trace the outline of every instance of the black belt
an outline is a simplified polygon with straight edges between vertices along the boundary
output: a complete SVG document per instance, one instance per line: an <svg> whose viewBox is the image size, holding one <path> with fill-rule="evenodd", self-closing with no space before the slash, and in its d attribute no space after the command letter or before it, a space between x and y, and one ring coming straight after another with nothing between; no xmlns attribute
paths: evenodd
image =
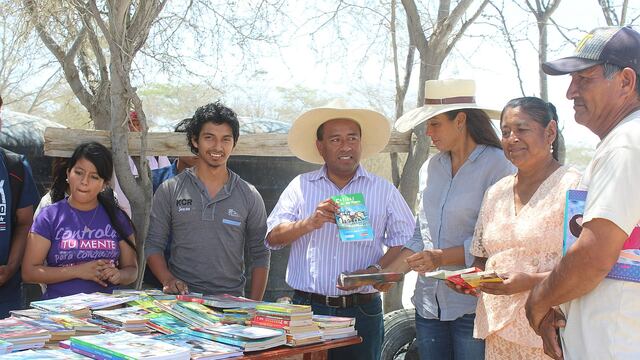
<svg viewBox="0 0 640 360"><path fill-rule="evenodd" d="M360 293L338 296L326 296L318 294L295 290L293 294L304 298L312 303L320 304L331 307L338 308L349 308L358 305L366 304L379 297L379 293Z"/></svg>

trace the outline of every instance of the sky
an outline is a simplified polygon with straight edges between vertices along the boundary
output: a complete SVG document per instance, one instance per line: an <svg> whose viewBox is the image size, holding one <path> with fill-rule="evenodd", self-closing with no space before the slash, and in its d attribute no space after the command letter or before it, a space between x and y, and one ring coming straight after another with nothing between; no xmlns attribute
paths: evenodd
<svg viewBox="0 0 640 360"><path fill-rule="evenodd" d="M389 94L389 106L393 105L393 76L391 65L382 70L379 53L367 60L363 60L363 51L387 51L379 48L367 49L367 39L360 42L354 40L346 50L322 49L323 43L332 41L320 32L311 37L301 31L299 35L292 36L287 45L280 48L275 56L265 56L257 65L269 71L260 79L254 79L277 86L290 86L296 82L307 87L320 89L321 93L347 97L353 95L353 83L379 89ZM472 26L467 33L472 35L461 40L443 66L440 78L470 78L476 81L478 103L499 109L510 99L521 96L513 63L500 35L494 32L494 37L479 39L477 34L491 32L481 24ZM533 46L537 43L537 33L533 17L527 18L522 10L511 8L506 22L512 25L515 33L529 31L528 36L520 36L529 40L517 43L519 61L523 76L526 95L538 95L538 58ZM566 76L548 77L549 100L556 105L566 141L570 145L593 147L600 140L586 128L574 122L572 104L565 96L570 77ZM606 24L596 0L563 0L553 17L556 21L569 30L566 34L577 42L589 29ZM555 29L549 29L550 59L571 55L573 48ZM414 79L407 97L408 111L415 102L417 71L414 71ZM335 57L335 62L328 64L317 59ZM514 5L506 1L508 7Z"/></svg>

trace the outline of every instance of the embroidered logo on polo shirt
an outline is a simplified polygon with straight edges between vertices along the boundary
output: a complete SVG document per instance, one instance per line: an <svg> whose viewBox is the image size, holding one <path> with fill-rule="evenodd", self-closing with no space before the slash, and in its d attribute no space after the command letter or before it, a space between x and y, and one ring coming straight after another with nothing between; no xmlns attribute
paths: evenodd
<svg viewBox="0 0 640 360"><path fill-rule="evenodd" d="M236 217L240 217L240 216L236 210L234 209L228 209L228 215L231 216Z"/></svg>
<svg viewBox="0 0 640 360"><path fill-rule="evenodd" d="M180 199L177 199L176 202L177 211L179 212L190 211L193 200L189 198L184 198Z"/></svg>

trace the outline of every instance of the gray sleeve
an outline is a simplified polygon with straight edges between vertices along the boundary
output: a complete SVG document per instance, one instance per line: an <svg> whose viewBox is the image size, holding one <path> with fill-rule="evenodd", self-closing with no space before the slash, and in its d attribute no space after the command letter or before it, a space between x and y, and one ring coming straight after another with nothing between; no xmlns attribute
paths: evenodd
<svg viewBox="0 0 640 360"><path fill-rule="evenodd" d="M247 248L252 268L256 268L260 267L269 268L270 262L270 251L265 245L264 241L267 229L267 220L266 211L263 199L256 189L252 187L250 196L253 196L253 202L250 207L246 222L246 226L245 247Z"/></svg>
<svg viewBox="0 0 640 360"><path fill-rule="evenodd" d="M168 186L169 182L165 182L155 193L152 201L149 228L146 240L144 244L144 251L145 257L158 253L164 253L166 247L168 243L171 228L171 192Z"/></svg>
<svg viewBox="0 0 640 360"><path fill-rule="evenodd" d="M424 244L420 228L420 221L419 219L416 223L414 233L412 237L403 247L417 253L424 250Z"/></svg>

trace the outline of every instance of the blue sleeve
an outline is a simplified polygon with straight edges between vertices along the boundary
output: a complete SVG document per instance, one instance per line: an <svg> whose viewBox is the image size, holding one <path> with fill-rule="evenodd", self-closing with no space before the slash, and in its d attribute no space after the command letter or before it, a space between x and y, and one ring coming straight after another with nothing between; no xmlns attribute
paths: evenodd
<svg viewBox="0 0 640 360"><path fill-rule="evenodd" d="M30 206L36 207L39 203L40 199L33 177L32 173L31 168L26 158L22 155L22 160L24 168L24 178L21 195L20 196L20 201L17 205L18 209L24 208Z"/></svg>

